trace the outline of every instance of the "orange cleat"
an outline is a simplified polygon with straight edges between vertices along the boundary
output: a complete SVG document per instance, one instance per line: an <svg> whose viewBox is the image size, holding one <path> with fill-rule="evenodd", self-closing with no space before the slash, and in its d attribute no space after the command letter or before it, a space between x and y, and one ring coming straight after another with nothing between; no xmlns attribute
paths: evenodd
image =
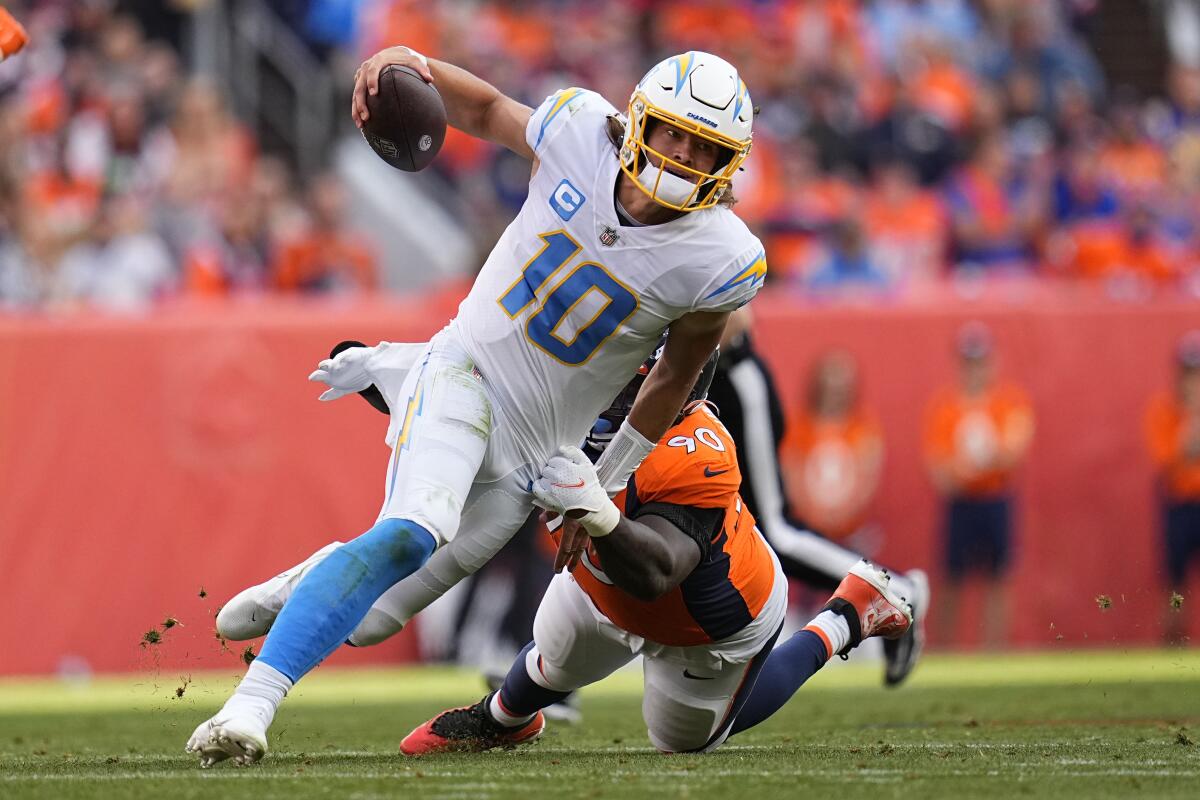
<svg viewBox="0 0 1200 800"><path fill-rule="evenodd" d="M413 756L452 752L479 752L499 747L512 748L533 740L541 734L545 726L544 716L540 711L528 722L516 728L509 728L499 725L487 710L490 695L473 705L445 711L412 731L401 742L399 748L402 754Z"/></svg>
<svg viewBox="0 0 1200 800"><path fill-rule="evenodd" d="M12 56L22 49L28 43L28 36L22 25L4 8L0 5L0 62Z"/></svg>
<svg viewBox="0 0 1200 800"><path fill-rule="evenodd" d="M895 593L890 587L891 575L885 570L864 558L852 568L823 608L842 615L848 622L851 635L850 643L838 654L845 658L851 650L864 640L873 636L880 636L886 639L896 639L904 635L913 623L912 605L907 599Z"/></svg>

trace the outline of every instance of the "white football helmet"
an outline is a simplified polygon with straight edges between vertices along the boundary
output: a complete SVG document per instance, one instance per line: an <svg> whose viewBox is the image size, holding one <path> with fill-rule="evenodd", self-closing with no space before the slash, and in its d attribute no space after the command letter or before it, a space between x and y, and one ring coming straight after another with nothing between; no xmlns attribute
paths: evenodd
<svg viewBox="0 0 1200 800"><path fill-rule="evenodd" d="M620 153L621 168L643 191L658 203L678 211L693 211L715 205L728 190L734 175L750 152L753 108L749 92L733 66L715 55L698 51L691 51L662 61L651 69L634 89L628 108L628 122ZM708 173L671 161L672 167L691 176L693 180L688 180L658 167L644 156L649 153L659 165L669 159L646 145L647 123L651 119L664 122L717 145L719 153L713 173Z"/></svg>

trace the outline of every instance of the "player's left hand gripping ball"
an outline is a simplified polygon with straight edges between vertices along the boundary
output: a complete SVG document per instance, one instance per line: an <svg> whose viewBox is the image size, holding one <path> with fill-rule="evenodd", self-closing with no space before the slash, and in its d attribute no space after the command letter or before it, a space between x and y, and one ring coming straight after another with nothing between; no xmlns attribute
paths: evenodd
<svg viewBox="0 0 1200 800"><path fill-rule="evenodd" d="M355 347L343 351L333 358L320 361L317 369L307 377L311 381L324 383L331 387L318 398L323 401L331 401L349 394L354 394L372 385L373 380L367 368L369 360L375 352L375 347Z"/></svg>
<svg viewBox="0 0 1200 800"><path fill-rule="evenodd" d="M577 519L591 537L608 535L620 521L620 513L601 485L591 462L577 446L563 446L544 466L540 478L533 483L532 491L537 505L551 512Z"/></svg>

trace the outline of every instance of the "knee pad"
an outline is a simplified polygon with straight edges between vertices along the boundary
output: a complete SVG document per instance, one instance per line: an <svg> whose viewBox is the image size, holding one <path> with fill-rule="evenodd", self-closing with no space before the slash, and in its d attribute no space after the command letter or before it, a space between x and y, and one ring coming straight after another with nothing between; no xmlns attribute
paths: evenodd
<svg viewBox="0 0 1200 800"><path fill-rule="evenodd" d="M525 668L532 681L543 688L553 691L572 691L578 688L582 683L573 680L570 674L543 658L535 644L525 655Z"/></svg>

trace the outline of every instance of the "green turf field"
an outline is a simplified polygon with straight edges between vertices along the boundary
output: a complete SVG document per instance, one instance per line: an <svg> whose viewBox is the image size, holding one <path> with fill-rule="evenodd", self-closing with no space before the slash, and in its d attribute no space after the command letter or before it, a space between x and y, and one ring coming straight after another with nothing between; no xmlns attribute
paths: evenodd
<svg viewBox="0 0 1200 800"><path fill-rule="evenodd" d="M181 750L190 731L217 707L236 679L232 674L198 676L175 698L181 679L163 674L93 681L84 688L47 681L0 681L0 798L208 797L300 800L314 798L666 797L696 798L839 797L1001 798L1022 797L1200 797L1200 651L1156 651L928 658L903 690L883 690L877 665L839 666L822 672L774 719L707 756L660 756L649 748L639 716L640 672L622 673L586 693L583 726L551 725L542 741L517 751L408 760L396 755L395 742L412 727L445 706L474 700L483 693L473 673L442 669L348 671L318 670L288 700L274 726L270 755L258 767L238 768L225 764L203 772Z"/></svg>

